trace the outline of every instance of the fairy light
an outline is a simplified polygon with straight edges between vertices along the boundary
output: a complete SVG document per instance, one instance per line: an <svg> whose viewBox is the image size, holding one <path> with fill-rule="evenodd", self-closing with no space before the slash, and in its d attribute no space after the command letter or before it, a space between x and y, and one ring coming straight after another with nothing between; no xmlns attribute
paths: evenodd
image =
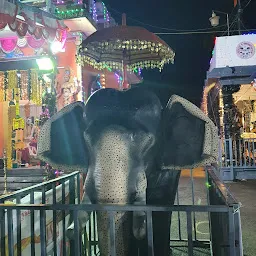
<svg viewBox="0 0 256 256"><path fill-rule="evenodd" d="M62 0L57 0L57 5L65 4L64 3L64 1Z"/></svg>
<svg viewBox="0 0 256 256"><path fill-rule="evenodd" d="M60 8L56 8L55 12L57 17L62 18L71 18L83 16L84 12L84 9L82 8L78 8L66 10L61 10Z"/></svg>
<svg viewBox="0 0 256 256"><path fill-rule="evenodd" d="M103 1L102 3L103 7L104 21L105 19L108 23L110 21L109 14L109 13Z"/></svg>
<svg viewBox="0 0 256 256"><path fill-rule="evenodd" d="M94 21L98 22L97 12L96 7L96 3L94 0L93 7L93 17Z"/></svg>

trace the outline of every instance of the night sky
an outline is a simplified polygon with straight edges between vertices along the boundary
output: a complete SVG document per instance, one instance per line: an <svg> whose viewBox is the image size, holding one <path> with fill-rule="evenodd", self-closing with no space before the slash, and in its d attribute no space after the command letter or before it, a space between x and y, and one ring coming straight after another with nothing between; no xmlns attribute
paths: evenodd
<svg viewBox="0 0 256 256"><path fill-rule="evenodd" d="M209 20L212 10L217 10L231 14L231 24L236 14L236 10L234 10L234 0L159 0L155 1L141 0L105 0L105 3L112 15L119 24L121 24L121 13L127 13L127 25L134 26L141 26L155 33L175 32L159 28L167 28L175 30L193 30L209 28L207 31L213 31L207 34L159 35L162 39L166 41L176 54L175 63L167 65L161 73L157 70L143 71L144 84L140 86L145 86L155 91L159 95L164 105L171 94L175 93L184 97L199 105L201 101L202 91L212 52L215 36L220 36L224 33L217 32L214 30L226 32L226 16L222 14L217 14L221 17L220 25L225 25L217 29L212 29ZM243 25L242 29L256 29L256 21L254 12L256 9L256 0L252 0L249 5L249 0L241 0L242 7L248 6L244 9L243 16Z"/></svg>

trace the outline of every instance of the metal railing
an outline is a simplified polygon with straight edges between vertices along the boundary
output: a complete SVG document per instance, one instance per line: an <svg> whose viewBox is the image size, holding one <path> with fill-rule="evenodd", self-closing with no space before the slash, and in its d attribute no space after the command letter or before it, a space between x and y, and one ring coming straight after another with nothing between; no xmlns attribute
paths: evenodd
<svg viewBox="0 0 256 256"><path fill-rule="evenodd" d="M81 190L81 179L80 174L76 172L58 179L28 188L0 198L0 238L1 256L10 255L58 255L85 255L92 256L99 255L96 213L100 211L107 212L109 217L109 230L111 249L111 256L116 256L115 238L115 224L114 217L116 212L143 211L147 213L147 235L148 255L154 255L152 212L172 212L170 246L174 255L195 255L242 256L242 242L239 204L232 196L215 174L213 167L205 169L206 176L200 177L192 170L180 179L179 187L177 193L175 206L139 206L127 205L123 206L117 205L80 205ZM78 211L92 211L91 216L83 232L79 231ZM68 240L65 232L71 221L74 221L74 240ZM25 241L30 240L30 246L25 247ZM23 203L27 195L28 204ZM25 218L28 226L24 225ZM23 254L26 249L28 254ZM41 196L37 200L39 192ZM50 194L52 199L48 200ZM203 225L205 230L201 229Z"/></svg>
<svg viewBox="0 0 256 256"><path fill-rule="evenodd" d="M221 138L219 146L219 156L220 176L222 180L230 180L228 181L243 179L256 179L256 139L235 139L230 138L226 139Z"/></svg>
<svg viewBox="0 0 256 256"><path fill-rule="evenodd" d="M220 148L221 146L221 152L220 167L226 167L233 166L237 168L245 168L245 167L249 168L256 167L256 139L239 139L235 140L231 138L227 139L225 139L221 140Z"/></svg>

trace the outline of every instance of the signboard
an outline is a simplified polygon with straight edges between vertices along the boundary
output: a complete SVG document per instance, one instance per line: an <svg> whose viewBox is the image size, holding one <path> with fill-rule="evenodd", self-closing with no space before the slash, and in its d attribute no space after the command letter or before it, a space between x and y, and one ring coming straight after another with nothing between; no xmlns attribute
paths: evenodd
<svg viewBox="0 0 256 256"><path fill-rule="evenodd" d="M252 66L256 65L256 34L249 34L247 35L241 35L221 37L217 37L216 40L210 65L210 71L216 68L232 67L241 66Z"/></svg>

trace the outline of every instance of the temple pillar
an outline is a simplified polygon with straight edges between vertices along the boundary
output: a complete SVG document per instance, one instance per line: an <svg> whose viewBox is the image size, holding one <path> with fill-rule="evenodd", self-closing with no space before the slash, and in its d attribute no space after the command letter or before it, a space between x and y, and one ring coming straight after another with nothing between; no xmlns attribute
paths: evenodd
<svg viewBox="0 0 256 256"><path fill-rule="evenodd" d="M233 111L232 110L234 105L233 94L234 93L239 91L240 89L240 85L223 85L222 87L222 91L223 111L223 133L224 138L228 139L229 138L232 136L232 125L234 121Z"/></svg>
<svg viewBox="0 0 256 256"><path fill-rule="evenodd" d="M222 102L223 106L221 112L222 110L222 118L220 115L220 119L223 118L220 123L222 123L222 137L224 140L225 148L224 146L225 152L225 157L230 166L233 166L233 145L234 145L231 138L235 137L233 136L233 130L234 120L235 118L233 108L234 108L234 104L233 93L238 92L240 89L240 85L223 85L221 90L222 94Z"/></svg>

